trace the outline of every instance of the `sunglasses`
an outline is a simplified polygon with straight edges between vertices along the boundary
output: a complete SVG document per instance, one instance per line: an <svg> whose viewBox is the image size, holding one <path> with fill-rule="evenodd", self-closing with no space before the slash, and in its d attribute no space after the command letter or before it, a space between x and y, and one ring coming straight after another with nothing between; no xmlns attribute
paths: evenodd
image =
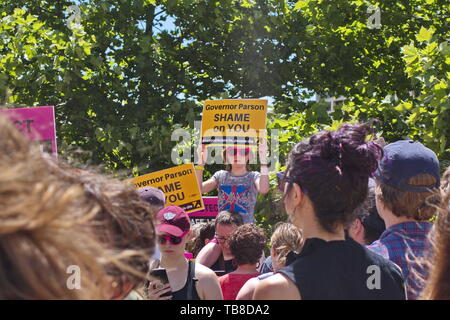
<svg viewBox="0 0 450 320"><path fill-rule="evenodd" d="M180 237L165 235L158 235L158 243L162 245L166 244L167 240L168 241L173 245L177 245L181 243L184 237L189 231L185 231Z"/></svg>
<svg viewBox="0 0 450 320"><path fill-rule="evenodd" d="M164 201L154 196L149 196L151 197L147 197L145 200L152 205L157 206L164 206Z"/></svg>
<svg viewBox="0 0 450 320"><path fill-rule="evenodd" d="M248 148L241 149L235 148L230 148L228 149L227 150L227 154L232 156L236 156L238 154L242 156L246 156L250 153L250 149Z"/></svg>
<svg viewBox="0 0 450 320"><path fill-rule="evenodd" d="M283 188L282 191L284 191L284 184L290 184L297 183L301 189L303 193L308 194L308 191L304 188L305 187L298 182L298 180L296 183L292 177L288 176L283 173L283 176L278 174L277 173L278 182L280 185L280 189Z"/></svg>
<svg viewBox="0 0 450 320"><path fill-rule="evenodd" d="M287 183L294 183L294 181L291 177L287 176L285 172L283 171L276 173L277 179L278 184Z"/></svg>

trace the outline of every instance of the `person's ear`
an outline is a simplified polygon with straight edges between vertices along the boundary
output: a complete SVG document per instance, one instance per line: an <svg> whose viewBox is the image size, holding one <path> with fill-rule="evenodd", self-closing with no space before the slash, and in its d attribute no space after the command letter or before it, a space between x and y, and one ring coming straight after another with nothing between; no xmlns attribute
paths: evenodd
<svg viewBox="0 0 450 320"><path fill-rule="evenodd" d="M385 220L384 216L386 211L388 211L382 199L381 194L381 190L378 185L375 190L375 202L377 210L379 215L382 220Z"/></svg>
<svg viewBox="0 0 450 320"><path fill-rule="evenodd" d="M290 185L286 184L285 187L284 192L285 196L284 199L285 209L287 213L289 216L294 215L294 211L300 206L305 196L302 191L299 185L295 183L293 183Z"/></svg>
<svg viewBox="0 0 450 320"><path fill-rule="evenodd" d="M204 241L204 245L206 245L212 240L210 239L205 239Z"/></svg>
<svg viewBox="0 0 450 320"><path fill-rule="evenodd" d="M277 254L276 250L272 247L270 250L270 253L272 257L275 257Z"/></svg>
<svg viewBox="0 0 450 320"><path fill-rule="evenodd" d="M364 228L359 218L358 218L352 223L351 228L352 228L355 235L359 235L363 233L364 232Z"/></svg>
<svg viewBox="0 0 450 320"><path fill-rule="evenodd" d="M291 192L291 197L292 203L294 207L300 207L301 204L305 197L305 194L304 194L302 189L301 188L297 183L293 183L292 185Z"/></svg>

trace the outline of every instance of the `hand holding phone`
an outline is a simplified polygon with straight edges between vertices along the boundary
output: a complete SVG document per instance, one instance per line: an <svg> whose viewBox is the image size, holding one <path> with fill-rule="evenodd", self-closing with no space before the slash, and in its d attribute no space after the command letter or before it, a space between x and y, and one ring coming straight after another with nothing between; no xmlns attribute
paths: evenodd
<svg viewBox="0 0 450 320"><path fill-rule="evenodd" d="M162 268L158 268L150 270L148 276L150 281L148 285L147 294L147 298L150 300L168 300L172 298L172 294L170 285L166 269Z"/></svg>

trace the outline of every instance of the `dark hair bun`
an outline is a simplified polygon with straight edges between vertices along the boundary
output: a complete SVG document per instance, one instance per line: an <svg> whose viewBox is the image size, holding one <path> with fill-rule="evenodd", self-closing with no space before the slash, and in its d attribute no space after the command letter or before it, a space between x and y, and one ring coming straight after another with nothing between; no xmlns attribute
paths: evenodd
<svg viewBox="0 0 450 320"><path fill-rule="evenodd" d="M379 160L382 156L382 148L375 143L365 140L371 128L371 124L345 124L335 131L322 131L312 136L309 140L301 142L294 147L289 156L288 175L302 187L303 191L307 193L313 203L317 216L326 230L331 231L340 223L348 223L353 217L353 211L365 198L367 194L368 179L377 168Z"/></svg>

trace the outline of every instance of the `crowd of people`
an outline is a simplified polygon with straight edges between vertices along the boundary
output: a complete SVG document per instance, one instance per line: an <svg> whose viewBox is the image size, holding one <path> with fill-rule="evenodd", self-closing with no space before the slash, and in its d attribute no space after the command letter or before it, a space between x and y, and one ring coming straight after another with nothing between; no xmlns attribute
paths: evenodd
<svg viewBox="0 0 450 320"><path fill-rule="evenodd" d="M0 248L0 299L81 299L212 300L385 299L450 299L450 166L443 175L435 153L419 142L405 139L385 145L367 138L375 134L371 124L345 124L334 131L321 131L295 144L286 160L286 171L277 175L287 220L274 226L272 235L255 225L254 210L258 193L268 193L270 188L266 141L259 146L261 166L259 173L248 168L251 155L250 148L230 146L222 152L226 167L204 182L205 146L198 148L199 161L195 166L202 193L218 190L219 213L213 222L193 225L187 213L179 207L167 204L164 193L151 187L136 190L129 184L97 173L73 168L45 153L21 135L9 121L0 117ZM161 282L154 278L157 270L165 281ZM73 276L68 270L80 271L77 285L76 271Z"/></svg>

